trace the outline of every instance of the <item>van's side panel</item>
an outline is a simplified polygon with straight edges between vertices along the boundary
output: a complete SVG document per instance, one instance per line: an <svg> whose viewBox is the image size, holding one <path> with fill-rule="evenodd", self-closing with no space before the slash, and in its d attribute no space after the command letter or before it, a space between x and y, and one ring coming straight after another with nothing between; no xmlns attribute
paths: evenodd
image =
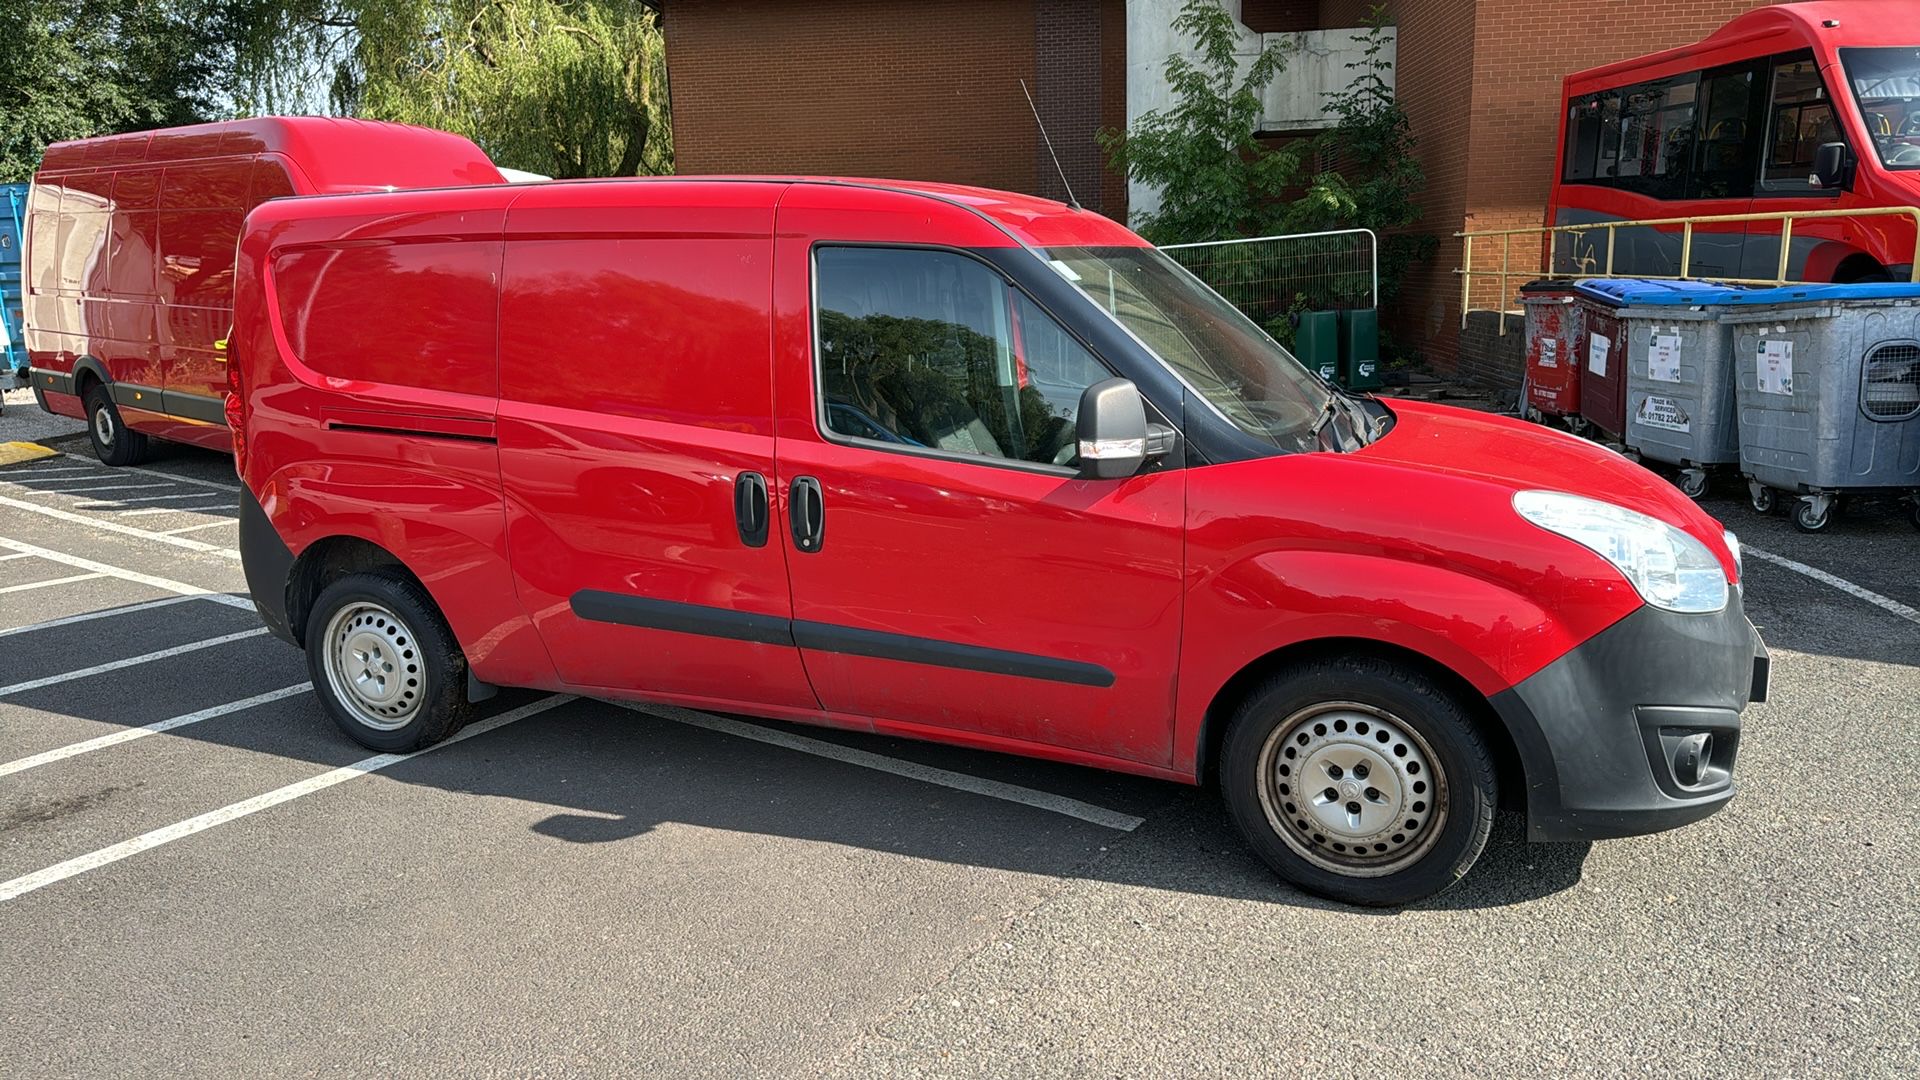
<svg viewBox="0 0 1920 1080"><path fill-rule="evenodd" d="M741 474L758 473L775 496L769 300L775 184L654 182L643 185L562 185L529 187L509 212L502 301L502 393L498 431L513 565L519 593L567 683L621 692L809 710L818 706L785 625L791 615L784 534L776 516L760 546L742 540L734 499Z"/></svg>
<svg viewBox="0 0 1920 1080"><path fill-rule="evenodd" d="M445 615L480 679L509 685L552 686L553 670L515 596L508 566L494 430L496 404L497 280L505 208L514 193L503 189L467 189L412 195L402 212L388 213L381 195L265 205L249 221L242 271L263 283L242 282L243 307L236 311L235 352L250 394L244 476L278 534L297 556L330 537L354 537L386 549L419 576Z"/></svg>

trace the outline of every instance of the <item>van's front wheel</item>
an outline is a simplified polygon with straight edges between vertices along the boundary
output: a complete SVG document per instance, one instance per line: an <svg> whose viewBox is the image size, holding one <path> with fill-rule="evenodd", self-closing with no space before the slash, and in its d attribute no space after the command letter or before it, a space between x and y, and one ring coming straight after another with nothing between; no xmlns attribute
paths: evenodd
<svg viewBox="0 0 1920 1080"><path fill-rule="evenodd" d="M88 417L89 439L97 459L104 464L112 466L136 465L147 459L149 452L148 436L128 428L113 402L109 388L103 383L95 381L87 390L84 401Z"/></svg>
<svg viewBox="0 0 1920 1080"><path fill-rule="evenodd" d="M1244 703L1228 730L1221 765L1221 786L1236 822L1258 854L1282 877L1308 891L1347 902L1375 906L1405 905L1440 892L1465 874L1486 844L1498 802L1493 759L1465 709L1448 690L1418 672L1380 659L1355 657L1306 662L1275 675Z"/></svg>
<svg viewBox="0 0 1920 1080"><path fill-rule="evenodd" d="M444 739L466 723L471 714L464 683L466 661L454 637L432 603L416 584L397 574L376 571L350 575L329 585L315 601L307 622L305 640L311 679L326 710L345 733L369 749L408 753Z"/></svg>

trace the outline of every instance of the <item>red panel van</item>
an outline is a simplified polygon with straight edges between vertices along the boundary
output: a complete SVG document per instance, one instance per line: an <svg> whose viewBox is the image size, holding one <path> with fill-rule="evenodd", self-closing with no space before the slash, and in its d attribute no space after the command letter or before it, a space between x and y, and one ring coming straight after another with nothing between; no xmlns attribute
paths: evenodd
<svg viewBox="0 0 1920 1080"><path fill-rule="evenodd" d="M250 119L60 143L48 147L30 190L25 230L24 335L36 397L46 411L87 420L95 454L108 465L135 464L144 457L151 437L226 451L231 443L222 411L226 361L216 347L232 324L233 258L243 218L250 207L280 196L505 182L483 152L461 136L403 125L320 117Z"/></svg>
<svg viewBox="0 0 1920 1080"><path fill-rule="evenodd" d="M273 633L304 648L325 708L365 746L408 751L449 735L498 684L656 701L943 741L1219 787L1254 849L1289 881L1355 903L1401 904L1445 888L1475 861L1503 792L1539 840L1604 838L1674 827L1709 815L1730 799L1742 708L1765 692L1766 654L1743 612L1735 538L1660 478L1591 443L1515 421L1333 391L1196 279L1117 223L1055 202L979 189L895 182L733 178L575 182L280 201L253 210L240 243L230 411L244 496L239 539L252 596Z"/></svg>

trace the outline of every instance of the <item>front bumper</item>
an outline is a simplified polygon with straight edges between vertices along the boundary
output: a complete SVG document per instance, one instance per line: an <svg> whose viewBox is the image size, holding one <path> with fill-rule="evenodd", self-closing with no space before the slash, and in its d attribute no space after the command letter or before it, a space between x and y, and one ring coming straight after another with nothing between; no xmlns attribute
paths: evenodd
<svg viewBox="0 0 1920 1080"><path fill-rule="evenodd" d="M1710 615L1682 615L1644 606L1522 682L1490 699L1514 738L1525 774L1530 840L1592 840L1656 832L1695 822L1719 810L1734 794L1732 772L1741 730L1740 713L1750 701L1764 700L1770 665L1765 646L1745 615L1737 589L1724 610Z"/></svg>

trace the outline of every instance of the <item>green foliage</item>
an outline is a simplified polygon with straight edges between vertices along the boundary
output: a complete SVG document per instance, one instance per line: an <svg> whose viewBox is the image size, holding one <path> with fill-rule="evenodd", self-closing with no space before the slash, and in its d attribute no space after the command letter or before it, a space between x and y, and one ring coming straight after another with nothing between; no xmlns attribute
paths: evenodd
<svg viewBox="0 0 1920 1080"><path fill-rule="evenodd" d="M209 46L207 4L201 0L0 0L0 183L30 179L48 142L203 121L219 113L214 77L220 49Z"/></svg>
<svg viewBox="0 0 1920 1080"><path fill-rule="evenodd" d="M1108 129L1098 136L1113 165L1131 178L1161 189L1161 206L1135 222L1142 235L1158 244L1225 239L1281 231L1289 216L1276 198L1297 182L1302 158L1297 148L1263 148L1255 138L1262 112L1261 91L1285 68L1287 50L1275 45L1261 50L1243 74L1234 50L1239 38L1233 17L1215 0L1186 0L1172 26L1193 44L1197 60L1177 53L1166 60L1163 73L1176 101L1170 109L1145 113L1126 134Z"/></svg>
<svg viewBox="0 0 1920 1080"><path fill-rule="evenodd" d="M672 156L663 41L654 11L634 0L228 0L226 14L236 46L236 69L245 111L299 111L320 108L349 115L417 124L472 137L499 164L565 178L671 172Z"/></svg>
<svg viewBox="0 0 1920 1080"><path fill-rule="evenodd" d="M1433 254L1436 238L1407 232L1421 217L1416 198L1425 184L1409 122L1387 79L1390 18L1383 4L1373 6L1368 17L1363 58L1347 66L1356 73L1347 87L1327 95L1337 125L1319 136L1275 147L1257 139L1263 89L1285 68L1285 53L1270 45L1243 72L1233 50L1238 37L1232 18L1216 0L1186 0L1173 26L1185 36L1196 59L1171 56L1163 67L1176 104L1138 118L1129 133L1101 133L1112 164L1133 179L1160 190L1161 207L1134 222L1143 235L1159 245L1360 227L1379 233L1380 305L1391 303L1411 265ZM1321 274L1308 291L1273 297L1264 269L1229 252L1203 251L1178 253L1195 273L1284 340L1291 340L1291 313L1346 302L1367 289L1345 272Z"/></svg>

